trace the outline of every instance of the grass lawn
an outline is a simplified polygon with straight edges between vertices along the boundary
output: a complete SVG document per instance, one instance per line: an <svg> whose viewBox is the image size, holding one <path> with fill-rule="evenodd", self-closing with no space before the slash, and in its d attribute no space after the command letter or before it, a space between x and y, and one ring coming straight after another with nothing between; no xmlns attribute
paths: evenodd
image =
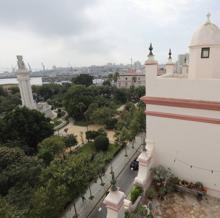
<svg viewBox="0 0 220 218"><path fill-rule="evenodd" d="M104 160L106 163L110 162L119 151L120 151L121 147L119 145L115 144L109 144L109 147L107 151L103 152L102 151L98 152L97 152L93 142L89 142L87 143L75 153L79 155L83 154L88 155L102 153L103 155Z"/></svg>

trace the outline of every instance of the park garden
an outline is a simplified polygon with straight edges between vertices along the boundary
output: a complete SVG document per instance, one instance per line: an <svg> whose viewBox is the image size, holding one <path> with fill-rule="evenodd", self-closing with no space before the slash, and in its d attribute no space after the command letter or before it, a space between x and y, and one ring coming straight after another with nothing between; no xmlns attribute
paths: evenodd
<svg viewBox="0 0 220 218"><path fill-rule="evenodd" d="M95 86L91 84L91 78L87 76L79 76L71 85L67 84L65 85L49 84L33 88L35 100L42 100L47 101L55 108L68 113L68 121L86 128L84 142L80 141L80 137L73 132L66 132L66 134L54 135L54 124L40 112L19 107L20 101L17 102L9 99L17 95L18 89L8 90L1 89L0 95L2 99L8 98L8 108L4 110L4 106L6 100L0 102L1 114L0 125L0 217L8 217L24 218L28 217L39 218L54 218L59 216L69 204L79 198L84 198L85 191L89 188L90 184L98 179L102 180L106 167L122 148L126 148L128 142L134 143L135 137L138 133L144 131L145 125L144 105L139 102L139 98L144 94L144 87L125 89L119 89L114 86L108 81L102 86ZM115 136L114 141L109 139L107 131L114 131ZM87 129L88 125L99 125L103 128L94 129ZM116 110L124 104L123 110ZM93 198L92 193L88 200Z"/></svg>

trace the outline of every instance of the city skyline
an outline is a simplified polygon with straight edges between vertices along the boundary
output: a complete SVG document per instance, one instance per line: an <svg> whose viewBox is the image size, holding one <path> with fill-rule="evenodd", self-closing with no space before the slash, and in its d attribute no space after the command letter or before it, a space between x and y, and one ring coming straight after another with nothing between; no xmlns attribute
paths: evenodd
<svg viewBox="0 0 220 218"><path fill-rule="evenodd" d="M98 0L90 1L86 0L82 1L46 1L23 0L18 2L11 1L0 1L0 44L1 50L0 71L9 70L16 65L16 55L19 54L23 55L26 61L34 68L40 68L42 62L50 69L53 65L60 66L76 66L103 65L109 62L114 63L129 63L131 55L134 60L140 60L142 63L147 58L149 43L152 42L157 60L162 63L166 63L169 48L171 48L175 61L179 54L188 52L188 48L191 38L191 34L195 28L205 22L207 13L210 12L212 15L211 19L216 23L220 23L220 16L217 15L220 8L217 0L212 0L208 2L204 0L181 0L177 2L173 0L164 1L160 0L124 0L116 1Z"/></svg>

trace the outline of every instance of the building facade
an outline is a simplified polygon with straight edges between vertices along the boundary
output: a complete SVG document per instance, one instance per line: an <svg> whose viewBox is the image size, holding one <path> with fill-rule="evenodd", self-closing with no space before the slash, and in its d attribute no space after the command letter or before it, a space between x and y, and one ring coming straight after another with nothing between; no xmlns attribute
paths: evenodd
<svg viewBox="0 0 220 218"><path fill-rule="evenodd" d="M171 169L178 177L194 182L202 182L207 189L209 194L220 198L220 160L219 156L220 150L220 86L220 29L210 21L210 15L207 15L208 19L193 35L189 48L189 65L184 65L184 72L190 72L183 77L175 77L174 68L170 56L166 66L166 74L162 76L157 76L158 72L158 64L151 50L145 63L146 83L146 91L147 95L142 98L146 105L146 111L147 141L151 142L154 148L153 157L153 164L158 165L160 164Z"/></svg>
<svg viewBox="0 0 220 218"><path fill-rule="evenodd" d="M130 88L132 86L136 87L141 86L145 86L145 74L140 70L129 69L127 73L120 73L116 84L118 88Z"/></svg>

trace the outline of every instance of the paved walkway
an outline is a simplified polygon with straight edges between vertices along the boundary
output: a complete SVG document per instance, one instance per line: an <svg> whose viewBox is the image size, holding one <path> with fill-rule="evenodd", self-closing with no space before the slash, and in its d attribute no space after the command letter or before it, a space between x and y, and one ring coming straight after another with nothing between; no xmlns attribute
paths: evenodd
<svg viewBox="0 0 220 218"><path fill-rule="evenodd" d="M114 159L110 164L107 169L104 177L103 178L105 185L103 186L100 185L101 181L99 180L91 185L91 189L92 195L95 197L91 200L89 199L90 195L90 193L89 188L87 191L84 196L85 196L86 201L85 199L84 203L80 197L76 202L76 208L78 215L79 218L84 218L88 217L98 204L100 204L100 200L103 199L103 198L110 187L111 175L110 173L111 169L111 164L112 166L116 176L117 177L122 173L131 160L141 152L141 148L142 139L141 135L140 135L136 137L136 142L135 140L134 148L131 147L131 144L128 144L127 149L127 157L125 157L125 150L123 149ZM73 204L71 204L66 210L62 216L60 217L65 218L73 218L75 214Z"/></svg>

